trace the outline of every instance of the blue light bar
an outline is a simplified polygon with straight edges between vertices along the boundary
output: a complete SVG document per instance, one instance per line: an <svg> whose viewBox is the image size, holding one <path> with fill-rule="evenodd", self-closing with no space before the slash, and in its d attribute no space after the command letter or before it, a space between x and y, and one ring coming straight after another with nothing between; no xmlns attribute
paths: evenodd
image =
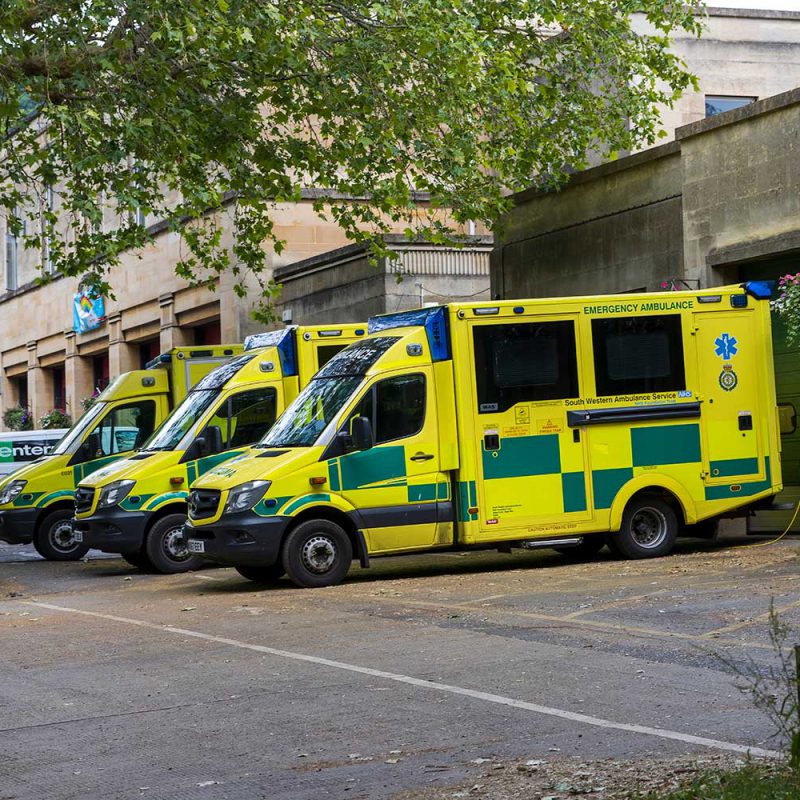
<svg viewBox="0 0 800 800"><path fill-rule="evenodd" d="M278 351L283 375L288 376L298 375L297 352L295 338L296 326L291 326L281 330L265 332L246 337L244 344L245 351L270 347L276 347Z"/></svg>
<svg viewBox="0 0 800 800"><path fill-rule="evenodd" d="M775 286L775 281L770 281L764 280L762 281L751 281L741 284L741 287L744 288L747 293L757 299L771 299L773 295L773 291Z"/></svg>
<svg viewBox="0 0 800 800"><path fill-rule="evenodd" d="M157 368L163 364L167 364L172 361L172 357L171 353L162 353L145 364L145 369L153 369Z"/></svg>
<svg viewBox="0 0 800 800"><path fill-rule="evenodd" d="M368 330L370 334L386 330L403 327L424 327L430 348L432 361L442 361L451 358L448 332L446 307L439 306L430 308L417 309L373 317L368 320Z"/></svg>

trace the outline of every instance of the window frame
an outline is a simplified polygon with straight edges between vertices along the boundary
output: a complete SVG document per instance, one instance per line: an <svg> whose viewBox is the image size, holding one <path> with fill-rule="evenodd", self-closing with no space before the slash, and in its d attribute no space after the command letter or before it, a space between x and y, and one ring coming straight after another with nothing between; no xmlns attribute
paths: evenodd
<svg viewBox="0 0 800 800"><path fill-rule="evenodd" d="M664 313L660 314L641 314L622 317L595 317L590 320L592 365L595 397L633 396L665 392L677 392L686 390L687 378L686 369L687 365L686 350L684 343L683 319L681 313ZM668 341L669 372L666 377L670 380L669 385L650 386L646 389L631 390L629 386L613 387L621 382L610 377L607 343L607 334L614 331L611 325L622 321L631 320L642 321L663 319L670 318L677 322L677 331L666 330ZM674 371L676 366L680 366L679 385L673 385ZM597 335L602 326L608 326L602 338ZM650 377L650 382L666 380L662 377ZM676 341L678 345L677 360L672 346ZM631 381L643 381L642 377L627 379ZM599 367L605 367L604 373ZM602 359L600 355L602 348Z"/></svg>
<svg viewBox="0 0 800 800"><path fill-rule="evenodd" d="M428 385L427 375L423 372L416 372L403 373L391 376L386 376L377 380L369 386L353 408L355 412L370 393L372 397L372 422L377 421L377 387L382 383L401 378L422 377L423 395L422 418L419 428L412 433L378 442L377 437L377 429L373 430L374 447L410 438L418 435L424 430L427 419L428 403L428 395L427 391ZM357 415L349 414L345 420L343 430L349 434L352 419Z"/></svg>
<svg viewBox="0 0 800 800"><path fill-rule="evenodd" d="M580 348L579 319L574 315L541 318L530 317L489 324L473 325L471 339L475 393L475 411L478 415L489 414L501 414L520 404L551 404L580 398L582 382L580 362ZM526 388L530 389L559 384L524 384L514 387L501 387L495 383L493 366L490 362L488 342L492 342L489 336L481 345L484 349L484 362L479 364L477 341L478 332L499 330L503 328L526 326L546 326L554 325L561 326L556 329L556 353L560 382L562 361L563 334L558 331L569 330L571 340L565 344L570 349L566 361L567 374L566 381L575 390L570 389L570 393L559 397L518 399L505 405L501 400L502 392ZM481 406L490 404L481 401L481 380L479 376L480 371L494 387L497 409L482 409Z"/></svg>
<svg viewBox="0 0 800 800"><path fill-rule="evenodd" d="M704 94L704 118L709 119L724 113L748 106L758 101L758 96L748 95ZM710 114L708 112L709 105L713 105L711 99L720 101L733 100L740 100L747 101L727 109Z"/></svg>

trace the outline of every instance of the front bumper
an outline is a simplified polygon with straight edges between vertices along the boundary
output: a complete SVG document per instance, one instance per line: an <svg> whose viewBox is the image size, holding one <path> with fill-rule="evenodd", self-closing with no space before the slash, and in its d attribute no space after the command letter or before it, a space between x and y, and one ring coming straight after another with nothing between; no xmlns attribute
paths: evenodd
<svg viewBox="0 0 800 800"><path fill-rule="evenodd" d="M145 529L150 512L127 512L114 507L81 519L76 517L73 523L74 529L83 535L83 542L93 548L106 552L117 553L138 551L143 547Z"/></svg>
<svg viewBox="0 0 800 800"><path fill-rule="evenodd" d="M194 527L190 520L184 528L188 548L192 554L215 563L232 566L271 566L277 562L284 534L290 521L290 517L261 517L251 511L227 515L217 522L209 525Z"/></svg>
<svg viewBox="0 0 800 800"><path fill-rule="evenodd" d="M0 511L0 540L10 544L27 544L32 542L37 519L41 509L33 507L14 509L8 509Z"/></svg>

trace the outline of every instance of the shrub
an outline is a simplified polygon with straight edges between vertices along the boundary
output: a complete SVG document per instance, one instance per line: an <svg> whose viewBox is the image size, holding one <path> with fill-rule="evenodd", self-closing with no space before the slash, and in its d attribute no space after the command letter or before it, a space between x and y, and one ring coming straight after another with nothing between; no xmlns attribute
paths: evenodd
<svg viewBox="0 0 800 800"><path fill-rule="evenodd" d="M3 414L3 423L8 430L14 431L33 430L33 420L29 409L20 406L7 409Z"/></svg>

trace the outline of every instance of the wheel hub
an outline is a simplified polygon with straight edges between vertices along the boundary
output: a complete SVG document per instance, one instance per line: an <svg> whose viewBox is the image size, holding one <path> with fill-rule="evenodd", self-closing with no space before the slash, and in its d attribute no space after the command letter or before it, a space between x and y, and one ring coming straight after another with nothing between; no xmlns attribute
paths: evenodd
<svg viewBox="0 0 800 800"><path fill-rule="evenodd" d="M329 571L333 567L337 554L336 544L326 536L318 535L310 538L304 545L302 549L301 557L303 565L310 571L316 574L323 574Z"/></svg>
<svg viewBox="0 0 800 800"><path fill-rule="evenodd" d="M163 549L168 558L174 561L185 561L190 555L187 548L186 541L183 532L183 526L169 529L165 534L163 540Z"/></svg>
<svg viewBox="0 0 800 800"><path fill-rule="evenodd" d="M643 548L652 549L661 545L666 538L668 525L665 515L658 509L651 507L645 507L638 510L633 516L631 523L631 531L634 541Z"/></svg>
<svg viewBox="0 0 800 800"><path fill-rule="evenodd" d="M68 552L76 548L77 544L74 538L74 533L72 524L70 520L62 520L51 528L49 537L51 543L54 548L63 552Z"/></svg>

